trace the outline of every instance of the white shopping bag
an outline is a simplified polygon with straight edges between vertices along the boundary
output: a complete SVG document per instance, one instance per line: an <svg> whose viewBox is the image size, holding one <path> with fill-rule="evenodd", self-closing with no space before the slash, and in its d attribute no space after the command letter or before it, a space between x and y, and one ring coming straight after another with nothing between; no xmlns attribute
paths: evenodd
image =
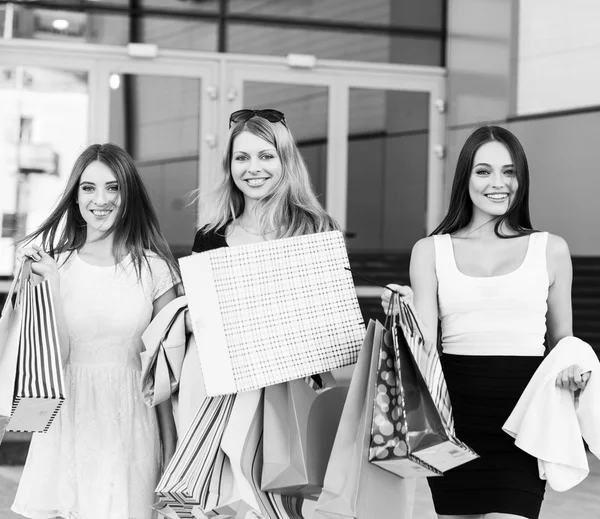
<svg viewBox="0 0 600 519"><path fill-rule="evenodd" d="M207 394L213 396L251 390L328 371L355 363L365 334L365 329L350 270L343 234L338 230L241 246L220 248L180 259L180 264Z"/></svg>

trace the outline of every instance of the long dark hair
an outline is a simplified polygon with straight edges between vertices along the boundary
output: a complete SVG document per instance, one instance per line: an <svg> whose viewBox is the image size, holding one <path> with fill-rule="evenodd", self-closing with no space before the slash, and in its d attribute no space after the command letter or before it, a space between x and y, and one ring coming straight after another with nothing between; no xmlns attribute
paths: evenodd
<svg viewBox="0 0 600 519"><path fill-rule="evenodd" d="M524 150L518 139L507 129L497 126L484 126L475 130L467 139L459 155L454 178L448 211L441 223L431 234L453 234L468 225L473 215L473 205L469 193L469 180L471 175L475 154L482 145L494 140L505 145L509 152L512 159L518 185L513 201L507 211L496 219L494 231L499 238L511 238L530 234L534 231L531 222L529 210L529 190L530 182L528 164ZM517 234L506 235L501 233L500 229L505 222Z"/></svg>
<svg viewBox="0 0 600 519"><path fill-rule="evenodd" d="M97 161L108 167L116 178L119 190L120 203L115 221L111 227L103 233L102 239L114 232L113 253L117 260L122 260L124 250L130 252L139 278L143 261L150 268L146 252L151 251L167 262L174 280L179 279L179 268L160 229L157 216L143 181L131 156L117 145L111 143L91 145L81 153L76 160L64 191L56 207L38 229L19 241L29 242L41 236L41 246L53 257L63 253L72 253L81 249L87 241L87 225L81 214L77 203L80 178L87 167L92 163Z"/></svg>

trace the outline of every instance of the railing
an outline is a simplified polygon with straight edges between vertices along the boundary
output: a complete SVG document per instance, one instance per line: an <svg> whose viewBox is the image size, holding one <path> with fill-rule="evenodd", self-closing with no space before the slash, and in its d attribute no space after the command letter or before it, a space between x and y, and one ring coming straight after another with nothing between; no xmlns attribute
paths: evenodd
<svg viewBox="0 0 600 519"><path fill-rule="evenodd" d="M600 257L573 257L573 284L572 295L574 334L591 345L600 357ZM405 284L409 283L409 255L400 253L350 253L351 268L381 284L394 283ZM380 305L379 295L382 289L366 290L366 282L359 277L354 276L362 312L367 323L369 318L383 319L383 312Z"/></svg>

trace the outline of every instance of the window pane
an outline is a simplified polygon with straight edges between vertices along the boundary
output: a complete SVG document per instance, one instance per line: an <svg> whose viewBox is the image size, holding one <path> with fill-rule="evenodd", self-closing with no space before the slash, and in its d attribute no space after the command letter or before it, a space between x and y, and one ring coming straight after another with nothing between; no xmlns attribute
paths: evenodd
<svg viewBox="0 0 600 519"><path fill-rule="evenodd" d="M28 67L2 67L0 71L0 182L0 220L2 224L2 232L0 240L0 276L10 275L13 270L13 246L16 241L39 226L51 211L64 186L77 157L87 144L89 103L87 76L84 72Z"/></svg>
<svg viewBox="0 0 600 519"><path fill-rule="evenodd" d="M126 45L130 40L130 21L127 13L115 14L100 12L89 13L43 9L26 8L16 5L14 10L13 37L18 38L66 41L80 43L84 42L111 45ZM217 25L214 21L150 16L138 17L139 28L138 32L143 42L156 44L161 48L186 50L217 51ZM126 0L120 0L112 4L126 4ZM179 5L179 2L173 1L173 5Z"/></svg>
<svg viewBox="0 0 600 519"><path fill-rule="evenodd" d="M328 115L328 87L251 82L244 82L244 108L263 108L267 107L277 109L285 114L286 122L296 141L307 166L316 193L321 203L325 206L326 196L327 127Z"/></svg>
<svg viewBox="0 0 600 519"><path fill-rule="evenodd" d="M600 104L600 69L596 66L600 59L600 2L592 0L571 0L566 10L564 0L520 0L519 5L517 111L519 115L569 109Z"/></svg>
<svg viewBox="0 0 600 519"><path fill-rule="evenodd" d="M216 23L207 21L195 20L185 20L174 18L164 18L146 17L142 19L142 33L144 42L157 44L160 48L187 50L210 51L217 51L218 40Z"/></svg>
<svg viewBox="0 0 600 519"><path fill-rule="evenodd" d="M334 22L355 22L419 28L431 28L436 29L442 27L443 0L396 0L305 0L301 1L293 0L281 0L277 2L266 2L262 0L229 0L229 13L247 13L255 15L280 16L294 18L312 18L318 20L328 20Z"/></svg>
<svg viewBox="0 0 600 519"><path fill-rule="evenodd" d="M198 188L199 170L199 130L201 79L137 75L121 76L118 88L111 89L110 120L110 140L122 146L133 156L148 189L163 232L175 255L186 255L190 253L195 229L196 204L192 202L193 192Z"/></svg>
<svg viewBox="0 0 600 519"><path fill-rule="evenodd" d="M428 161L429 94L387 90L350 89L350 99L348 150L348 197L347 230L355 236L349 240L349 248L353 251L410 251L416 241L426 234L426 200Z"/></svg>
<svg viewBox="0 0 600 519"><path fill-rule="evenodd" d="M284 56L290 53L298 53L311 54L323 59L335 59L374 62L383 62L437 66L441 64L441 42L435 39L375 35L370 33L357 32L294 29L262 25L244 24L229 22L227 33L228 51L250 54L275 55Z"/></svg>
<svg viewBox="0 0 600 519"><path fill-rule="evenodd" d="M192 11L200 13L216 13L219 9L220 0L206 0L196 1L174 0L141 0L141 5L142 9L147 8L158 8L163 10L182 11ZM111 0L110 4L115 2L112 0Z"/></svg>
<svg viewBox="0 0 600 519"><path fill-rule="evenodd" d="M390 20L390 0L368 0L370 2L346 0L305 0L301 1L291 0L285 0L277 2L266 2L262 0L229 0L229 13L250 13L254 15L264 15L309 18L322 20L360 22L388 24Z"/></svg>

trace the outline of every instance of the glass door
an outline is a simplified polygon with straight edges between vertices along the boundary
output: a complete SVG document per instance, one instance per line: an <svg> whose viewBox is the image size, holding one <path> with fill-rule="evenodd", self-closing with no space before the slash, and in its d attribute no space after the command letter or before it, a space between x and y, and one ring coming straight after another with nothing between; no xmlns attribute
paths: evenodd
<svg viewBox="0 0 600 519"><path fill-rule="evenodd" d="M327 162L329 154L330 90L326 79L319 78L282 66L280 59L235 56L235 58L227 58L224 75L225 79L224 87L227 93L227 101L222 118L225 122L230 113L241 108L271 108L279 110L285 114L287 124L298 146L307 165L316 194L323 205L327 205L328 195ZM227 138L224 132L222 140Z"/></svg>
<svg viewBox="0 0 600 519"><path fill-rule="evenodd" d="M218 82L219 55L176 51L161 51L155 58L141 58L131 55L127 48L92 45L73 46L58 42L37 42L8 40L0 42L0 122L2 128L0 170L0 217L2 221L0 276L11 276L14 264L14 242L41 223L62 190L76 157L90 143L111 141L125 148L134 158L146 183L168 242L176 255L190 254L196 223L198 203L195 197L212 189L220 154L217 145Z"/></svg>
<svg viewBox="0 0 600 519"><path fill-rule="evenodd" d="M2 193L3 241L0 274L12 271L12 253L8 242L39 223L40 214L47 214L49 206L36 199L36 189L49 200L59 193L75 158L88 143L114 141L132 153L147 183L165 233L176 255L187 253L197 224L196 218L204 197L208 197L222 175L220 163L229 113L243 107L271 107L283 111L308 166L316 192L329 212L352 237L349 248L359 250L402 250L438 225L443 209L443 171L444 115L434 107L443 105L445 80L442 68L320 60L297 59L167 50L137 53L123 47L6 40L0 42L0 89L4 134L1 174L3 183L10 187ZM41 173L25 172L16 159L45 161Z"/></svg>
<svg viewBox="0 0 600 519"><path fill-rule="evenodd" d="M430 155L428 151L430 94L426 92L409 92L390 89L360 88L351 88L349 94L348 159L348 180L347 203L347 227L352 236L348 243L351 250L363 252L378 251L409 252L416 241L427 235L428 174Z"/></svg>
<svg viewBox="0 0 600 519"><path fill-rule="evenodd" d="M217 148L216 123L218 96L217 78L218 60L193 58L187 53L172 52L170 57L166 55L151 61L129 60L103 65L102 71L110 88L109 92L106 123L107 140L122 146L134 159L148 189L163 232L174 254L178 257L190 254L197 223L199 205L213 188L214 171L218 166L220 153Z"/></svg>
<svg viewBox="0 0 600 519"><path fill-rule="evenodd" d="M0 219L2 227L0 242L0 276L6 277L11 276L14 268L14 253L15 243L37 227L48 216L68 177L71 165L88 140L90 94L88 72L77 68L25 65L0 65L0 187Z"/></svg>
<svg viewBox="0 0 600 519"><path fill-rule="evenodd" d="M242 108L275 108L283 111L309 168L315 189L329 212L340 224L350 238L348 244L351 251L405 251L437 225L443 212L443 168L444 114L436 106L443 107L445 80L443 68L420 67L317 60L308 68L294 68L284 59L235 56L226 58L225 83L228 102L221 117L224 121L230 112Z"/></svg>

